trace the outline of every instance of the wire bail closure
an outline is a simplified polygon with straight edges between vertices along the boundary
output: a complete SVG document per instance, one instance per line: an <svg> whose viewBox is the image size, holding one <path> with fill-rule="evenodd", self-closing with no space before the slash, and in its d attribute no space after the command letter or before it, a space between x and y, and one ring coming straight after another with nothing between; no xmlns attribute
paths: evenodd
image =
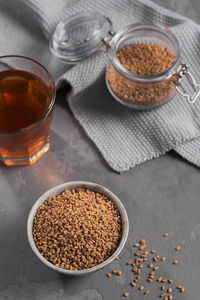
<svg viewBox="0 0 200 300"><path fill-rule="evenodd" d="M200 84L197 84L194 78L190 72L188 70L188 65L184 64L181 64L177 71L176 76L177 76L176 87L177 91L183 96L187 98L187 101L191 104L195 103L200 94ZM192 96L189 95L184 87L181 82L184 75L185 75L188 81L194 92Z"/></svg>
<svg viewBox="0 0 200 300"><path fill-rule="evenodd" d="M112 39L115 35L115 32L111 31L109 31L107 36L103 39L102 38L102 42L106 45L107 52L111 46L110 43Z"/></svg>

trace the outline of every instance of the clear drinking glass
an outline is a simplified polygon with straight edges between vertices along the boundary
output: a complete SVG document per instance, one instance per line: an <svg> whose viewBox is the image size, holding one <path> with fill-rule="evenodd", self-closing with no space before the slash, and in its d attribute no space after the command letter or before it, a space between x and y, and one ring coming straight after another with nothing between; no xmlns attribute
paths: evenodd
<svg viewBox="0 0 200 300"><path fill-rule="evenodd" d="M55 99L55 86L51 75L41 64L29 58L20 56L4 56L0 58L0 161L9 166L12 165L30 165L37 161L44 153L48 151L50 145L49 140L50 126L53 115L53 110Z"/></svg>

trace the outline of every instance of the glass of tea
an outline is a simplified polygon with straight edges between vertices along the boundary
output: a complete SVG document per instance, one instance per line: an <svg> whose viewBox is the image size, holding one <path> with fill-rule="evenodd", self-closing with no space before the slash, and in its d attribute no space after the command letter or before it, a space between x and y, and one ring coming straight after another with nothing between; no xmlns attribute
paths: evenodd
<svg viewBox="0 0 200 300"><path fill-rule="evenodd" d="M55 99L55 86L51 75L41 64L29 58L20 56L4 56L0 58L0 161L9 166L12 165L31 165L49 149L49 140L50 126L53 115L53 110Z"/></svg>

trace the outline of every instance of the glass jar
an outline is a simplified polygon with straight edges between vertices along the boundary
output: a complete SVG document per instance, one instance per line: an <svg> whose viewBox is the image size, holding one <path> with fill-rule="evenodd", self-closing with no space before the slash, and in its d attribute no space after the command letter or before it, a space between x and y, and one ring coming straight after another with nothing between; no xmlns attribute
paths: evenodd
<svg viewBox="0 0 200 300"><path fill-rule="evenodd" d="M121 30L114 36L110 43L110 62L106 69L106 83L110 92L116 100L127 106L139 109L147 109L161 105L173 98L176 93L176 85L174 84L176 77L175 75L180 64L180 56L178 43L174 35L169 30L153 25L136 25L132 24ZM117 54L122 49L130 45L139 44L139 43L148 44L158 44L166 48L175 55L176 58L174 64L166 71L157 75L150 76L146 75L141 75L133 73L124 67L117 58Z"/></svg>
<svg viewBox="0 0 200 300"><path fill-rule="evenodd" d="M178 41L172 32L166 28L155 25L132 24L122 29L115 34L112 28L112 22L106 17L98 13L86 13L84 14L78 14L65 21L59 23L54 32L50 44L50 49L54 55L66 63L75 64L89 57L104 47L109 53L109 62L106 68L105 76L108 89L113 97L122 104L135 109L140 110L152 109L166 103L174 97L177 91L183 96L185 96L190 103L194 103L200 94L200 85L196 83L193 77L188 71L188 66L181 63L180 56L180 51ZM174 63L165 71L156 75L140 75L132 72L125 68L120 62L117 56L120 50L134 44L142 44L157 44L169 50L175 57ZM190 96L186 91L182 83L183 74L187 80Z"/></svg>

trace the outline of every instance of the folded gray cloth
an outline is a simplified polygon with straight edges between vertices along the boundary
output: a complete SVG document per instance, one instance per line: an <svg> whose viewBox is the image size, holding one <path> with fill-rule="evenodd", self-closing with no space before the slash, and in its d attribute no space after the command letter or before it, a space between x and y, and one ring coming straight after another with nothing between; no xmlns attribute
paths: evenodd
<svg viewBox="0 0 200 300"><path fill-rule="evenodd" d="M63 79L70 82L73 87L73 94L69 100L70 107L75 117L95 144L109 165L117 172L123 172L145 161L158 157L172 149L194 164L200 166L200 98L192 105L187 103L185 99L177 94L175 98L167 104L153 111L139 112L125 107L114 100L107 90L105 83L105 67L108 61L108 54L102 51L83 62L70 68L54 59L48 49L48 41L56 25L60 21L78 12L97 11L109 17L113 22L115 32L130 23L152 23L159 24L169 27L179 40L181 52L182 62L189 64L191 71L198 82L200 82L200 56L199 52L200 26L188 19L175 13L162 8L150 1L144 0L89 0L73 1L59 0L55 1L47 0L32 0L4 1L0 0L0 31L1 55L11 53L28 55L38 60L46 66L52 73L57 82Z"/></svg>

